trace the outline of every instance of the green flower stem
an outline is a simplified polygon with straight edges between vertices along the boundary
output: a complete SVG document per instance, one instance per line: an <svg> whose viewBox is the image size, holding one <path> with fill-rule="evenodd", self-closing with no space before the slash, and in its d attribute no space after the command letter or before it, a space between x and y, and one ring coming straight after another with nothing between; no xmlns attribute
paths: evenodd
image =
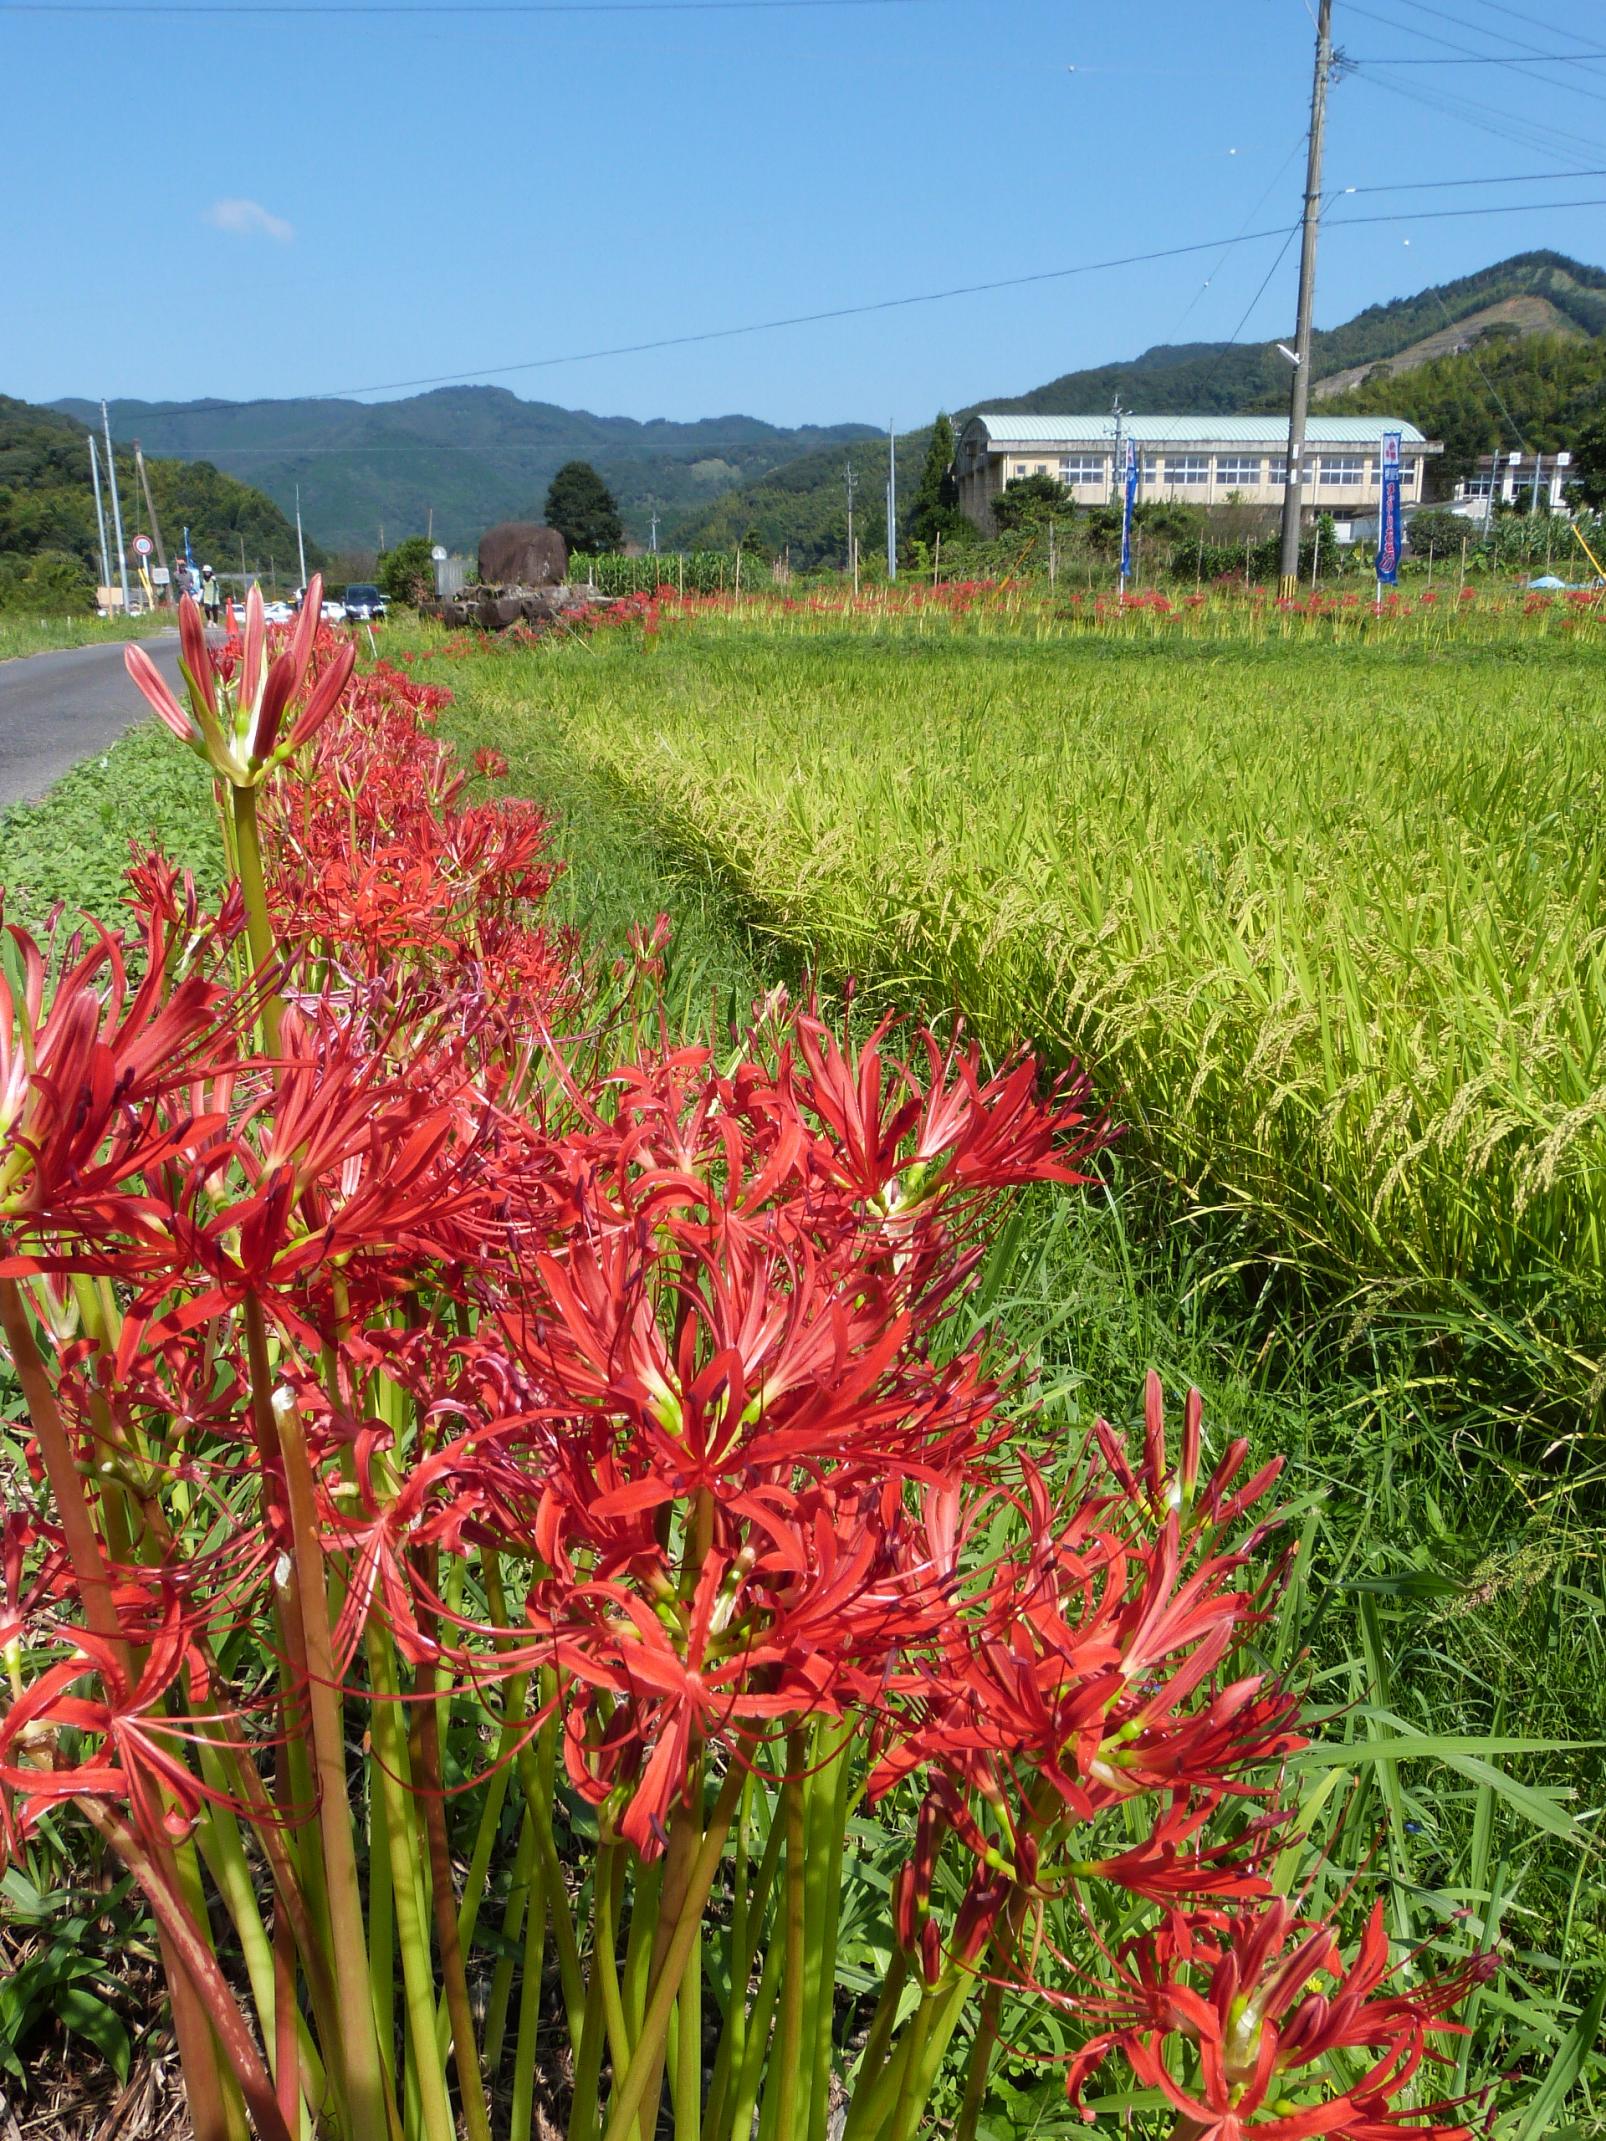
<svg viewBox="0 0 1606 2141"><path fill-rule="evenodd" d="M680 1990L676 2003L675 2068L673 2079L674 2127L675 2141L701 2141L702 2079L702 1934L700 1913L694 1938L681 1979Z"/></svg>
<svg viewBox="0 0 1606 2141"><path fill-rule="evenodd" d="M785 1942L778 1938L769 1943L746 2029L742 2059L734 2074L731 2114L717 2129L719 2141L749 2141L763 2076L772 2020L780 1989ZM710 2118L710 2133L716 2132Z"/></svg>
<svg viewBox="0 0 1606 2141"><path fill-rule="evenodd" d="M370 1972L346 1771L343 1691L332 1648L327 1591L311 1465L299 1417L293 1405L267 1405L278 1440L291 1525L293 1588L305 1647L306 1694L317 1783L318 1824L328 1896L334 1974L340 1998L342 2030L340 2045L350 2117L359 2134L384 2134L395 2116L384 2081L370 1990ZM254 1405L261 1406L270 1376L265 1320L259 1301L247 1296L244 1315Z"/></svg>
<svg viewBox="0 0 1606 2141"><path fill-rule="evenodd" d="M595 1964L589 1976L583 2011L579 2046L575 2061L573 2101L567 2141L595 2141L600 2121L601 2078L607 2031L602 1992L602 1976Z"/></svg>
<svg viewBox="0 0 1606 2141"><path fill-rule="evenodd" d="M807 1944L803 2051L807 2141L826 2141L838 1935L848 1805L854 1782L849 1754L854 1738L852 1726L842 1727L835 1751L820 1761L834 1728L828 1719L817 1729L815 1759L820 1765L809 1780L805 1897Z"/></svg>
<svg viewBox="0 0 1606 2141"><path fill-rule="evenodd" d="M542 1974L548 1913L545 1898L545 1879L537 1853L534 1865L530 1901L526 1916L517 2036L510 2102L509 2141L531 2141L533 2125L533 2084L539 2050Z"/></svg>
<svg viewBox="0 0 1606 2141"><path fill-rule="evenodd" d="M808 1953L808 1877L807 1852L808 1738L796 1729L787 1738L787 1776L781 1788L786 1854L784 1905L785 1956L778 2030L778 2088L775 2141L798 2141L798 2100L805 2077L805 2028L810 1960Z"/></svg>
<svg viewBox="0 0 1606 2141"><path fill-rule="evenodd" d="M888 2141L910 2141L925 2097L920 2087L920 2075L923 2068L937 1999L929 1992L917 2009L910 2026L902 2076Z"/></svg>
<svg viewBox="0 0 1606 2141"><path fill-rule="evenodd" d="M382 2048L395 2044L395 1911L386 1799L370 1763L368 1767L368 1941L371 1984L376 2030Z"/></svg>
<svg viewBox="0 0 1606 2141"><path fill-rule="evenodd" d="M965 2086L955 2130L955 2141L975 2141L981 2107L984 2102L993 2053L996 2046L1003 1994L1002 1980L992 1979L987 1984L966 2071Z"/></svg>
<svg viewBox="0 0 1606 2141"><path fill-rule="evenodd" d="M374 1697L371 1731L383 1790L397 1940L401 1952L410 2070L415 2080L425 2141L457 2141L441 2064L436 2052L434 1976L428 1931L417 1880L417 1867L423 1855L414 1826L406 1732L401 1715L392 1652L378 1625L371 1622L366 1636Z"/></svg>
<svg viewBox="0 0 1606 2141"><path fill-rule="evenodd" d="M536 1887L535 1836L527 1815L521 1822L500 1935L499 1950L488 1997L482 2043L482 2060L487 2075L494 2078L500 2066L513 1978L515 1950L522 1934L526 1910L545 1909Z"/></svg>
<svg viewBox="0 0 1606 2141"><path fill-rule="evenodd" d="M417 1704L415 1731L421 1758L415 1768L424 1818L437 1940L463 2121L470 2141L490 2141L490 2124L477 2050L475 2026L458 1932L459 1906L453 1884L439 1739L439 1705L424 1699Z"/></svg>
<svg viewBox="0 0 1606 2141"><path fill-rule="evenodd" d="M599 1847L593 1863L593 1945L592 1968L599 1981L609 2052L615 2071L621 2071L628 2064L631 2046L619 1980L617 1951L619 1911L626 1869L624 1847L610 1835Z"/></svg>
<svg viewBox="0 0 1606 2141"><path fill-rule="evenodd" d="M623 2078L618 2076L603 2141L626 2141L661 2077L665 2043L673 2006L687 1962L695 1946L702 1910L715 1877L740 1796L743 1771L735 1766L725 1780L691 1870L669 1935L666 1955L653 1983L635 2053Z"/></svg>
<svg viewBox="0 0 1606 2141"><path fill-rule="evenodd" d="M572 2048L578 2053L585 2002L585 1979L576 1932L551 1827L552 1792L555 1779L555 1752L550 1725L542 1731L540 1757L527 1747L519 1757L518 1772L527 1812L535 1832L539 1864L558 1966Z"/></svg>
<svg viewBox="0 0 1606 2141"><path fill-rule="evenodd" d="M229 799L239 880L245 907L248 942L258 977L266 977L277 964L277 948L268 904L262 858L256 787L229 786ZM263 1032L268 1053L278 1055L283 1002L276 987L264 994L262 1005Z"/></svg>
<svg viewBox="0 0 1606 2141"><path fill-rule="evenodd" d="M630 1927L621 1982L627 2029L632 2044L638 2038L646 2005L649 1971L656 1927L659 1920L662 1889L662 1861L646 1866L636 1865Z"/></svg>

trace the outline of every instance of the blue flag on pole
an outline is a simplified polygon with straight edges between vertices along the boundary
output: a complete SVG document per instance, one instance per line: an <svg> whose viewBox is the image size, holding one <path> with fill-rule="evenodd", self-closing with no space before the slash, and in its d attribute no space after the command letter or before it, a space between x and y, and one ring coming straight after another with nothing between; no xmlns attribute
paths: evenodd
<svg viewBox="0 0 1606 2141"><path fill-rule="evenodd" d="M1401 433L1386 432L1382 435L1380 521L1375 566L1378 583L1397 585L1403 537L1401 505Z"/></svg>
<svg viewBox="0 0 1606 2141"><path fill-rule="evenodd" d="M1125 441L1124 492L1120 572L1123 583L1131 574L1131 530L1138 485L1138 466L1136 440L1130 437Z"/></svg>

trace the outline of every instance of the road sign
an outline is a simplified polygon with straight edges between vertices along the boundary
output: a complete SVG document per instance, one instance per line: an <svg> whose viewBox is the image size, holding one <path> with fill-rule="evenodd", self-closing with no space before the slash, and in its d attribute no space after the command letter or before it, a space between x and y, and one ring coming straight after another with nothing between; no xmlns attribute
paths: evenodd
<svg viewBox="0 0 1606 2141"><path fill-rule="evenodd" d="M153 584L160 586L170 585L171 579L171 573L169 568L159 565L152 568L150 574Z"/></svg>
<svg viewBox="0 0 1606 2141"><path fill-rule="evenodd" d="M132 546L136 554L142 558L151 555L154 549L154 543L150 537L140 533L134 537Z"/></svg>

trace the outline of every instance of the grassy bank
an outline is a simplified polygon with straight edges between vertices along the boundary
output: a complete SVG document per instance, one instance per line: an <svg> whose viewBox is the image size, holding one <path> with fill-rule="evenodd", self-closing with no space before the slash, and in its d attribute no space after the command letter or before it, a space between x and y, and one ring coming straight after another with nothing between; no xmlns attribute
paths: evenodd
<svg viewBox="0 0 1606 2141"><path fill-rule="evenodd" d="M172 618L150 615L131 619L88 617L38 617L0 612L0 661L57 649L142 637L165 628Z"/></svg>
<svg viewBox="0 0 1606 2141"><path fill-rule="evenodd" d="M958 1005L993 1048L1023 1034L1091 1065L1173 1208L1230 1217L1245 1255L1340 1309L1348 1327L1407 1326L1423 1341L1422 1370L1496 1389L1512 1367L1551 1435L1579 1435L1594 1416L1606 1350L1606 1265L1596 1186L1606 1162L1606 904L1596 830L1606 777L1605 658L1589 638L1533 638L1534 619L1429 641L1237 640L1165 637L1141 623L1101 637L924 614L872 631L794 615L624 632L461 664L503 745L533 722L556 726L573 756L623 786L660 839L725 890L777 948L899 1000Z"/></svg>

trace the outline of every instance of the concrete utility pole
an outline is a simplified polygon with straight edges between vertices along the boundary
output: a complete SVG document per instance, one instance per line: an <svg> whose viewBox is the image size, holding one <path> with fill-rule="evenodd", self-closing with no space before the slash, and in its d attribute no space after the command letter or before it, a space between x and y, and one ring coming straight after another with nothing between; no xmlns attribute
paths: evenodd
<svg viewBox="0 0 1606 2141"><path fill-rule="evenodd" d="M107 403L103 400L102 411L117 558L124 614L128 614L130 607L130 592L118 493Z"/></svg>
<svg viewBox="0 0 1606 2141"><path fill-rule="evenodd" d="M1327 93L1333 58L1331 30L1332 0L1319 0L1315 69L1312 96L1303 223L1294 370L1292 382L1279 572L1279 594L1290 599L1298 593L1299 536L1303 495L1303 457L1309 401L1312 332Z"/></svg>
<svg viewBox="0 0 1606 2141"><path fill-rule="evenodd" d="M139 441L135 440L133 444L136 473L141 486L150 521L157 563L163 573L167 573L168 565L157 513Z"/></svg>
<svg viewBox="0 0 1606 2141"><path fill-rule="evenodd" d="M110 588L110 566L107 542L105 517L96 440L91 431L88 437L98 534L100 570L100 583L103 588Z"/></svg>
<svg viewBox="0 0 1606 2141"><path fill-rule="evenodd" d="M308 583L305 556L299 492L299 483L295 488L296 527L301 590L305 590ZM432 507L430 517L432 531Z"/></svg>
<svg viewBox="0 0 1606 2141"><path fill-rule="evenodd" d="M650 550L655 556L658 552L658 534L659 516L655 508L650 514Z"/></svg>
<svg viewBox="0 0 1606 2141"><path fill-rule="evenodd" d="M889 583L896 581L897 567L896 542L896 477L895 454L896 439L893 427L889 423L889 471L887 489L887 559Z"/></svg>
<svg viewBox="0 0 1606 2141"><path fill-rule="evenodd" d="M854 546L854 495L858 479L850 458L845 462L845 479L847 503L847 540L849 569L856 571L856 562Z"/></svg>

